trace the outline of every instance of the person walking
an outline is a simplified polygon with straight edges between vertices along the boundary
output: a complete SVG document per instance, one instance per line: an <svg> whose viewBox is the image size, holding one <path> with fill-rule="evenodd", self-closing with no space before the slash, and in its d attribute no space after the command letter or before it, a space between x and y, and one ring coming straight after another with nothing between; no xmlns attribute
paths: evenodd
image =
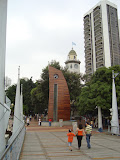
<svg viewBox="0 0 120 160"><path fill-rule="evenodd" d="M41 118L39 118L39 123L38 123L40 127L41 125Z"/></svg>
<svg viewBox="0 0 120 160"><path fill-rule="evenodd" d="M80 149L81 145L81 143L82 139L85 134L85 132L83 128L82 124L79 124L79 126L76 130L76 134L78 143L78 149Z"/></svg>
<svg viewBox="0 0 120 160"><path fill-rule="evenodd" d="M51 123L52 119L50 117L49 122L49 126L51 126Z"/></svg>
<svg viewBox="0 0 120 160"><path fill-rule="evenodd" d="M71 129L69 129L69 133L67 134L68 138L68 142L69 150L72 151L72 144L73 138L75 135L75 134L71 132Z"/></svg>
<svg viewBox="0 0 120 160"><path fill-rule="evenodd" d="M92 125L91 127L87 121L86 124L86 130L85 128L86 136L87 146L90 150L91 146L90 143L90 139L92 132Z"/></svg>
<svg viewBox="0 0 120 160"><path fill-rule="evenodd" d="M29 124L29 117L27 117L27 127Z"/></svg>

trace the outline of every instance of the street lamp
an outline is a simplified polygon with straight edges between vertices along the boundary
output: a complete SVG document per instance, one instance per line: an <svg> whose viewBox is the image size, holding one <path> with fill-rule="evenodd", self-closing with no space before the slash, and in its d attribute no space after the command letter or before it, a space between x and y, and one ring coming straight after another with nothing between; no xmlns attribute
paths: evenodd
<svg viewBox="0 0 120 160"><path fill-rule="evenodd" d="M119 134L119 128L118 113L117 103L116 92L115 84L114 80L120 73L114 73L114 69L112 72L113 85L112 83L112 109L110 109L112 117L111 124L111 133L114 134Z"/></svg>

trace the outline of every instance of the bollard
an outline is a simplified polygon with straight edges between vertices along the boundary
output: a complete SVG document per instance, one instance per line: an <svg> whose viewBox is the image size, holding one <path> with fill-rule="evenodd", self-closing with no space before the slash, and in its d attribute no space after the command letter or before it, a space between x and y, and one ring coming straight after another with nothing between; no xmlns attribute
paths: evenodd
<svg viewBox="0 0 120 160"><path fill-rule="evenodd" d="M59 119L59 123L60 127L63 127L63 119Z"/></svg>
<svg viewBox="0 0 120 160"><path fill-rule="evenodd" d="M72 122L73 130L74 134L76 132L77 126L77 122Z"/></svg>

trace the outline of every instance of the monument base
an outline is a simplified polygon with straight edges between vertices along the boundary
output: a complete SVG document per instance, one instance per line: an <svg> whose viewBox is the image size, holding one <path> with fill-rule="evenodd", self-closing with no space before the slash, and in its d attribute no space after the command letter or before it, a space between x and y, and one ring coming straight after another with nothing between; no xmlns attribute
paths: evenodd
<svg viewBox="0 0 120 160"><path fill-rule="evenodd" d="M53 127L57 127L67 126L74 126L72 125L76 122L70 121L63 121L62 124L62 126L61 126L61 122L51 122L51 126ZM41 125L42 126L48 127L49 126L49 122L42 122Z"/></svg>

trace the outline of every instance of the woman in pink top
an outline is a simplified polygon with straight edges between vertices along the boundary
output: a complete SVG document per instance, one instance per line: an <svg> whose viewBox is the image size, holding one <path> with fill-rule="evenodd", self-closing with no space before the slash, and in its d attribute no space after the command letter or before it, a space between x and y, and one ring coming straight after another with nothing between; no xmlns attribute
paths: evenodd
<svg viewBox="0 0 120 160"><path fill-rule="evenodd" d="M82 126L82 124L79 124L79 128L77 128L76 133L77 138L78 142L78 149L80 149L81 145L82 138L85 134L85 132Z"/></svg>

